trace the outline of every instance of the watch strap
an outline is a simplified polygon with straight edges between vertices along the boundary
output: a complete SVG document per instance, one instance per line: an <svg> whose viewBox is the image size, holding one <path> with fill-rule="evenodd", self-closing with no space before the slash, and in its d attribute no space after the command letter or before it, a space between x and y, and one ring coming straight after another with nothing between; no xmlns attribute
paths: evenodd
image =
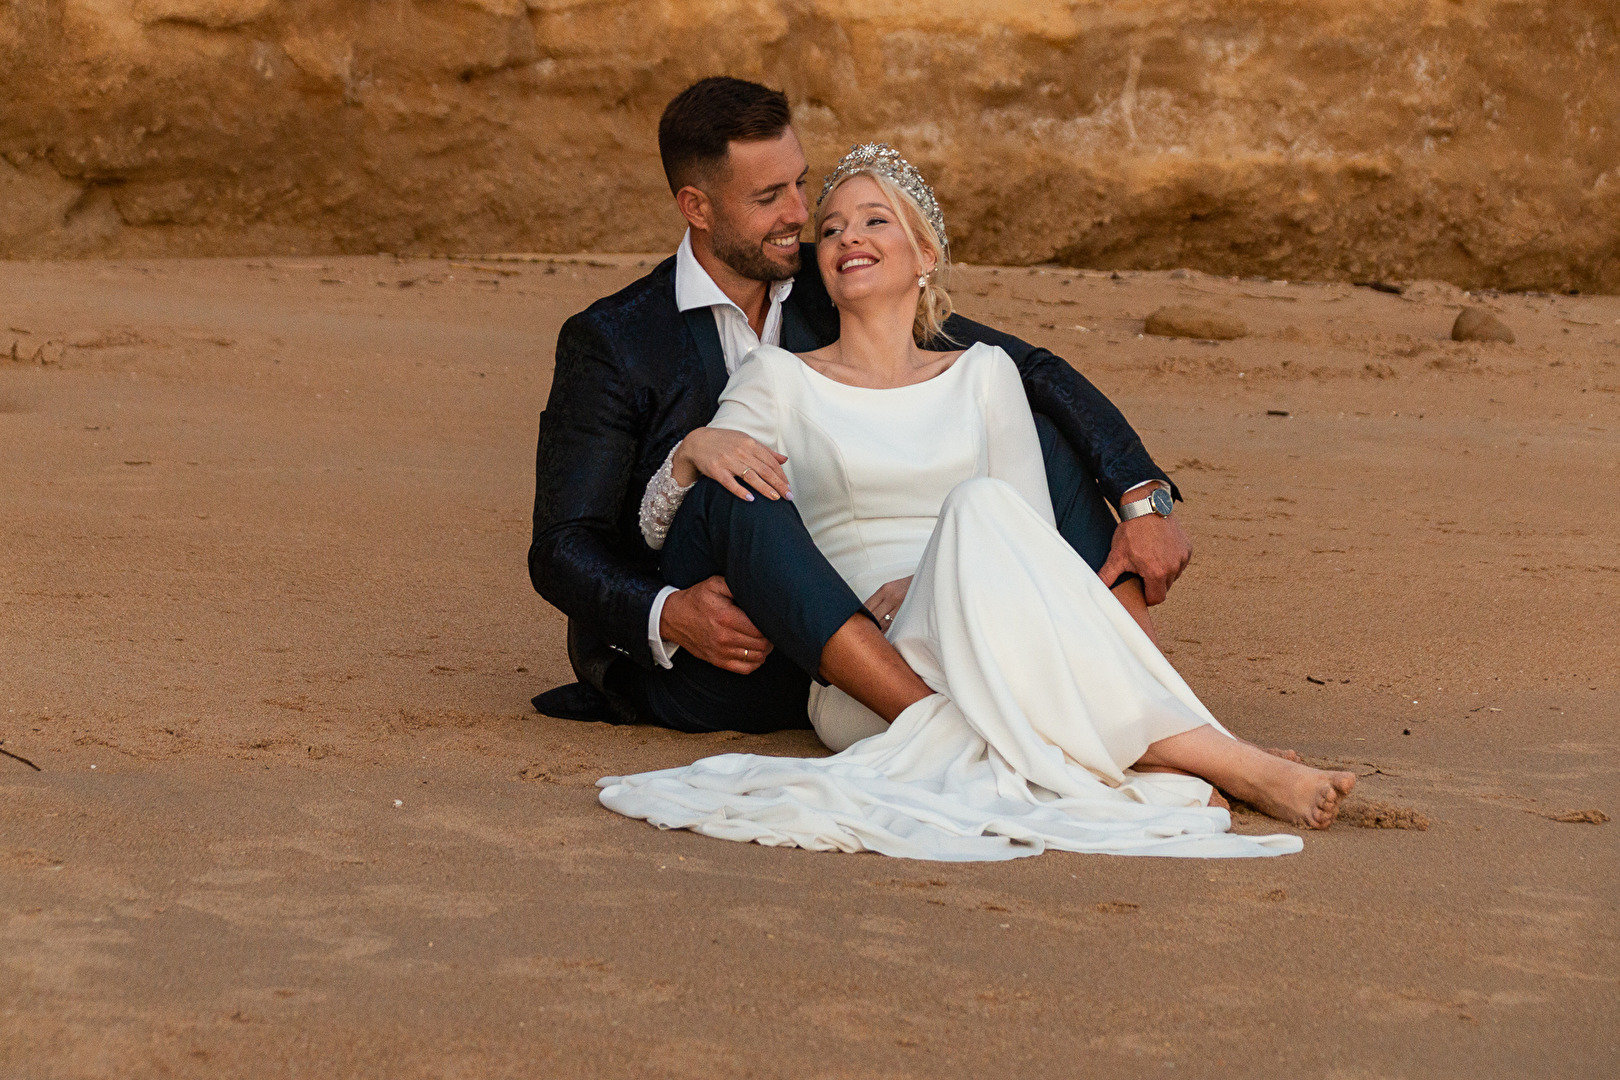
<svg viewBox="0 0 1620 1080"><path fill-rule="evenodd" d="M1153 489L1146 497L1123 504L1119 509L1119 518L1122 522L1157 513L1154 496L1160 491L1165 490L1161 485Z"/></svg>

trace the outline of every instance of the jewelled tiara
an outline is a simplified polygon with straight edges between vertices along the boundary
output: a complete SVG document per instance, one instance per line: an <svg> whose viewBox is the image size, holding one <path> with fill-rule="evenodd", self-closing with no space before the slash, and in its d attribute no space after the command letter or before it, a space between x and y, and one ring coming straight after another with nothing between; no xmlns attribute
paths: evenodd
<svg viewBox="0 0 1620 1080"><path fill-rule="evenodd" d="M901 156L897 150L885 143L865 143L853 147L826 178L817 202L817 213L831 191L842 180L854 174L868 171L879 174L896 185L916 202L933 228L942 245L948 244L944 220L933 190L923 179L919 171Z"/></svg>

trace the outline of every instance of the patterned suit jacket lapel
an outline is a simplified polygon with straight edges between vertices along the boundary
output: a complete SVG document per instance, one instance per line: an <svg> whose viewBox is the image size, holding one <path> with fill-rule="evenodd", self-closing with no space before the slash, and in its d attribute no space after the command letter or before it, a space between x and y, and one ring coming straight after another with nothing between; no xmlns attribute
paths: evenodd
<svg viewBox="0 0 1620 1080"><path fill-rule="evenodd" d="M724 356L713 311L707 307L688 310L684 314L686 324L702 360L712 409L717 408L720 396L728 380Z"/></svg>
<svg viewBox="0 0 1620 1080"><path fill-rule="evenodd" d="M815 350L822 345L806 322L797 304L792 303L791 294L788 302L783 305L782 318L781 347L789 352L803 353Z"/></svg>

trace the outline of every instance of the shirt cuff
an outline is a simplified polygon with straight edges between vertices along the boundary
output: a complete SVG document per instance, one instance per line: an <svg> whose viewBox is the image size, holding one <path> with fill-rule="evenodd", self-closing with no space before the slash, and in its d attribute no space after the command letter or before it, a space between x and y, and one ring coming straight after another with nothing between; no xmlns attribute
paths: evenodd
<svg viewBox="0 0 1620 1080"><path fill-rule="evenodd" d="M1151 479L1133 485L1125 490L1120 499L1121 504L1133 501L1130 497L1130 494L1150 485L1168 487L1163 480Z"/></svg>
<svg viewBox="0 0 1620 1080"><path fill-rule="evenodd" d="M650 650L655 663L665 669L673 668L672 660L679 648L678 644L662 639L660 635L662 612L667 598L678 590L672 586L665 586L655 597L649 615L647 636Z"/></svg>

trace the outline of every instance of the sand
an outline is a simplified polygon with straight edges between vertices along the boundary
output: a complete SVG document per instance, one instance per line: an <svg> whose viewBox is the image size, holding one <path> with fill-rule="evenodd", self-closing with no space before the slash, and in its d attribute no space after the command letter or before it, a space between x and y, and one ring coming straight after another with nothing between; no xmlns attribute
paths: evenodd
<svg viewBox="0 0 1620 1080"><path fill-rule="evenodd" d="M639 273L635 257L473 265L375 258L0 264L0 747L40 766L0 756L0 1075L7 1077L353 1077L1608 1076L1620 1069L1620 824L1620 734L1620 298L1474 294L1422 281L1398 295L1365 288L1154 274L968 268L956 280L964 309L1061 351L1116 399L1184 490L1195 561L1156 615L1172 657L1213 710L1242 735L1357 769L1366 825L1307 835L1301 855L1236 863L1047 855L1011 864L968 867L766 849L659 831L599 808L597 776L682 763L712 751L812 752L808 735L696 737L539 718L526 699L567 678L562 618L531 591L525 570L535 428L561 320ZM1197 304L1244 320L1249 336L1221 344L1139 336L1144 316L1163 304ZM1447 337L1462 304L1485 306L1513 328L1517 344L1457 344Z"/></svg>

